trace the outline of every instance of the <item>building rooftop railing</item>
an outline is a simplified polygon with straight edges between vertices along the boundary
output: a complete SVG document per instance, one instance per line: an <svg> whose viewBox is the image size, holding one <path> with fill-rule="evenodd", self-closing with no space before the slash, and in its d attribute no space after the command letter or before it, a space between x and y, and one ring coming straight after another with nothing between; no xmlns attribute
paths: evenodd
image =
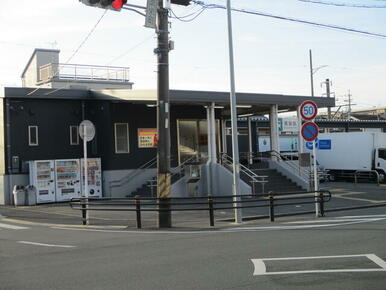
<svg viewBox="0 0 386 290"><path fill-rule="evenodd" d="M106 82L129 83L129 67L100 66L94 65L71 64L51 63L45 65L44 65L39 68L39 81L43 82L59 80L66 81L78 81L101 82Z"/></svg>

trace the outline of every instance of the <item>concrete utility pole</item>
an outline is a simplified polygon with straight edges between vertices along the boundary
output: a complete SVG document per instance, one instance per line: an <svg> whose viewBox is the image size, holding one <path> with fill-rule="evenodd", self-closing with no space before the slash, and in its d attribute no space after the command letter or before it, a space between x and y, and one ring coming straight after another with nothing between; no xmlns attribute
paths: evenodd
<svg viewBox="0 0 386 290"><path fill-rule="evenodd" d="M227 0L227 7L228 29L229 52L230 72L230 80L231 92L230 96L231 116L232 138L233 169L233 199L235 207L241 206L241 198L236 196L240 194L239 193L239 178L240 174L239 153L238 139L237 116L236 98L235 87L235 79L234 68L233 49L232 27L231 14L231 5L230 0ZM235 223L242 223L242 216L241 209L235 208Z"/></svg>
<svg viewBox="0 0 386 290"><path fill-rule="evenodd" d="M352 106L351 102L352 98L351 98L352 96L350 90L348 90L348 101L347 99L348 103L348 110L347 119L350 119L351 115L352 108L350 107Z"/></svg>
<svg viewBox="0 0 386 290"><path fill-rule="evenodd" d="M157 116L158 139L157 154L158 169L157 174L157 196L159 198L159 215L158 224L160 228L170 228L172 224L170 207L171 187L170 160L170 125L169 86L169 43L168 20L168 10L163 7L163 0L159 0L158 17L158 25L157 29L158 39L158 47L156 50L158 57L158 93Z"/></svg>
<svg viewBox="0 0 386 290"><path fill-rule="evenodd" d="M330 80L328 79L327 78L325 83L326 85L326 94L327 98L330 98ZM328 111L328 118L330 121L331 117L331 108L329 105L327 109Z"/></svg>

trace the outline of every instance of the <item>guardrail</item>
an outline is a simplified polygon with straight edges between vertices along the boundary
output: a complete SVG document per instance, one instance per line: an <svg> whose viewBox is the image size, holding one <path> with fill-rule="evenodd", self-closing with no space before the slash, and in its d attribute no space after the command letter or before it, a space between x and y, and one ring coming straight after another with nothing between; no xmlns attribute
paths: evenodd
<svg viewBox="0 0 386 290"><path fill-rule="evenodd" d="M142 228L142 212L183 211L207 211L209 214L209 223L212 228L215 222L214 216L215 210L227 210L251 208L268 208L271 222L275 220L275 207L293 205L313 204L318 203L320 211L317 215L324 216L324 203L331 201L331 195L330 191L324 190L322 191L296 192L292 192L276 194L272 192L262 195L258 198L254 195L222 196L194 197L190 197L168 198L170 207L166 209L159 208L158 202L161 198L146 198L137 196L133 198L72 198L70 202L71 209L80 210L82 214L82 221L85 226L87 224L86 215L87 211L129 211L136 212L136 218L137 228ZM233 200L233 197L243 197L246 199Z"/></svg>
<svg viewBox="0 0 386 290"><path fill-rule="evenodd" d="M375 170L367 170L369 171L363 170L356 170L354 173L354 181L356 185L358 182L358 178L362 178L361 177L368 179L366 178L369 178L369 174L374 174L376 177L377 184L379 187L380 183L380 177L379 173ZM365 175L365 177L362 176Z"/></svg>

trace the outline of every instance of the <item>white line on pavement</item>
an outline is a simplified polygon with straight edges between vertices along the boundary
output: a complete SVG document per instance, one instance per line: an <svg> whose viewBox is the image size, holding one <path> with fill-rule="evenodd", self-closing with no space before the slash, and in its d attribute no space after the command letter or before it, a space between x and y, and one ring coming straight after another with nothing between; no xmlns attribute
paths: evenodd
<svg viewBox="0 0 386 290"><path fill-rule="evenodd" d="M32 245L40 246L51 247L68 248L73 248L77 246L68 245L64 245L50 244L41 243L25 241L18 241L18 243Z"/></svg>
<svg viewBox="0 0 386 290"><path fill-rule="evenodd" d="M293 274L326 273L359 272L386 272L386 262L374 254L361 254L359 255L349 255L327 256L301 257L272 258L252 259L251 260L254 266L254 276L271 275L284 275ZM267 272L266 266L264 261L279 261L302 260L327 259L338 259L351 258L354 257L366 257L372 261L376 264L381 268L350 269L326 269L312 270L290 271Z"/></svg>
<svg viewBox="0 0 386 290"><path fill-rule="evenodd" d="M25 227L12 225L1 223L0 224L0 228L10 229L17 230L28 229L28 227Z"/></svg>

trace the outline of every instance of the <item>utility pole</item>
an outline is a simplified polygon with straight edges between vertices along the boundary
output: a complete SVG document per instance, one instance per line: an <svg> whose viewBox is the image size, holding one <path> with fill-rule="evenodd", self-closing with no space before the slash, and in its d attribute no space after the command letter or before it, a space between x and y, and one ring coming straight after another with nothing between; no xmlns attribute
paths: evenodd
<svg viewBox="0 0 386 290"><path fill-rule="evenodd" d="M240 174L239 153L238 138L237 115L236 97L235 88L235 75L234 70L233 47L232 29L231 12L231 1L227 0L227 8L228 30L229 53L230 73L230 83L231 91L230 98L231 116L232 138L233 169L233 195L234 207L238 207L241 206L239 194L239 178ZM235 208L235 223L242 223L242 213L240 208Z"/></svg>
<svg viewBox="0 0 386 290"><path fill-rule="evenodd" d="M309 53L310 68L310 72L311 86L311 96L314 97L314 89L313 76L314 72L313 71L312 54L312 50L310 48Z"/></svg>
<svg viewBox="0 0 386 290"><path fill-rule="evenodd" d="M348 103L348 110L347 119L350 119L351 115L351 104L352 106L351 101L352 99L351 98L352 94L351 96L350 90L348 90L348 101L347 99Z"/></svg>
<svg viewBox="0 0 386 290"><path fill-rule="evenodd" d="M326 79L326 83L325 81L326 87L326 94L327 98L330 98L330 84L331 84L329 79ZM328 120L332 119L331 118L331 108L329 105L327 109L328 111Z"/></svg>
<svg viewBox="0 0 386 290"><path fill-rule="evenodd" d="M159 211L158 224L160 228L170 228L172 224L170 207L171 187L170 160L170 119L169 90L169 43L168 20L168 9L164 8L163 4L163 0L158 0L158 24L157 28L158 40L158 47L156 50L158 57L158 93L157 116L158 139L157 154L157 196L159 199Z"/></svg>

